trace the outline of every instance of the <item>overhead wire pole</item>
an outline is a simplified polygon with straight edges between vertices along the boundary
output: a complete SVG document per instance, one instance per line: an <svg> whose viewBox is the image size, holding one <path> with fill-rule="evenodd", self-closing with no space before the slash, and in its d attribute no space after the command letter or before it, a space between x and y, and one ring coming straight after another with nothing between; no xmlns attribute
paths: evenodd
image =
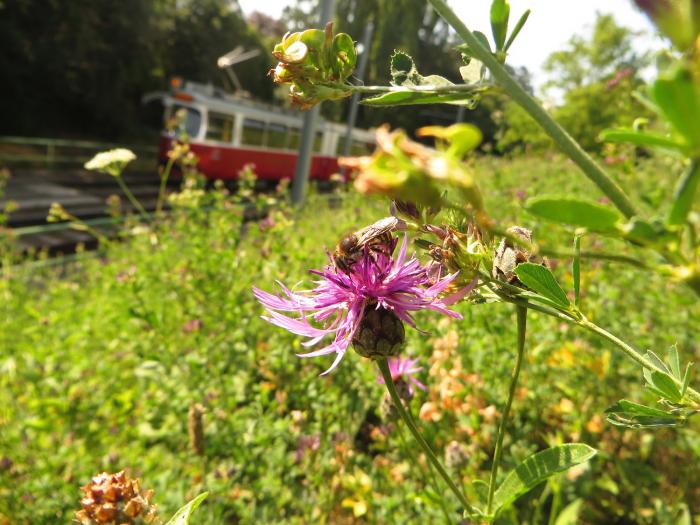
<svg viewBox="0 0 700 525"><path fill-rule="evenodd" d="M302 134L292 187L292 203L296 205L301 205L305 197L312 157L312 148L315 134L317 117L320 110L320 104L317 104L307 111L304 116ZM319 22L322 29L333 18L334 4L334 0L321 0L321 10Z"/></svg>
<svg viewBox="0 0 700 525"><path fill-rule="evenodd" d="M368 61L369 51L374 28L374 24L371 20L366 27L362 41L362 49L359 60L356 76L361 83L363 81ZM343 152L343 156L349 157L352 140L352 131L355 125L359 104L360 93L355 92L352 97L347 123L347 127ZM346 168L342 167L341 173L345 174Z"/></svg>

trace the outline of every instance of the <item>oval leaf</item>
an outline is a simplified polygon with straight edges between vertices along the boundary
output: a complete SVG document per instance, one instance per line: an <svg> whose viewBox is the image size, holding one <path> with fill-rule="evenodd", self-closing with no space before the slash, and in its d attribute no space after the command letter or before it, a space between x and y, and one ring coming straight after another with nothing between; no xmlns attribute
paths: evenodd
<svg viewBox="0 0 700 525"><path fill-rule="evenodd" d="M598 452L586 444L576 443L556 446L534 454L529 457L508 474L495 493L493 501L495 512L508 505L549 477L591 459Z"/></svg>
<svg viewBox="0 0 700 525"><path fill-rule="evenodd" d="M602 131L599 136L602 141L616 143L630 143L637 146L656 147L677 151L684 154L688 153L689 150L686 144L668 137L654 133L643 131L637 131L631 128L615 128Z"/></svg>
<svg viewBox="0 0 700 525"><path fill-rule="evenodd" d="M510 6L507 0L493 0L490 13L490 20L495 43L498 51L502 50L505 44L507 34Z"/></svg>
<svg viewBox="0 0 700 525"><path fill-rule="evenodd" d="M590 230L605 232L614 230L617 223L622 220L621 215L613 209L593 202L572 198L540 197L530 199L526 205L526 209L532 214L552 221L586 228Z"/></svg>
<svg viewBox="0 0 700 525"><path fill-rule="evenodd" d="M559 285L551 271L547 268L541 265L530 263L522 263L515 268L515 272L519 280L528 287L544 297L565 308L569 306L570 302L566 294Z"/></svg>
<svg viewBox="0 0 700 525"><path fill-rule="evenodd" d="M683 64L679 64L663 73L654 83L651 88L651 97L669 122L694 148L700 145L700 102L698 98L698 93L689 68Z"/></svg>
<svg viewBox="0 0 700 525"><path fill-rule="evenodd" d="M199 495L178 510L166 524L167 525L188 525L191 516L193 512L203 501L208 495L208 491Z"/></svg>
<svg viewBox="0 0 700 525"><path fill-rule="evenodd" d="M673 203L667 220L668 224L675 225L681 225L685 223L694 203L696 200L695 196L700 185L700 162L694 160L679 180L674 191Z"/></svg>
<svg viewBox="0 0 700 525"><path fill-rule="evenodd" d="M435 93L406 90L390 92L381 95L363 99L360 103L370 106L388 106L411 105L443 103L473 107L476 103L476 91L463 93Z"/></svg>

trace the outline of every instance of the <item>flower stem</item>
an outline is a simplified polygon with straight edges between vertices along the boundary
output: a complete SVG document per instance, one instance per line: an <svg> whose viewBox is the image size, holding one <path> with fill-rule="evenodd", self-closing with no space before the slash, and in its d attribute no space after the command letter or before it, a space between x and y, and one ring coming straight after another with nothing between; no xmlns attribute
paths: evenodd
<svg viewBox="0 0 700 525"><path fill-rule="evenodd" d="M517 325L517 353L515 365L512 374L509 389L508 396L501 421L498 430L497 438L490 477L486 513L490 516L492 511L493 499L496 487L498 469L502 453L502 448L510 411L515 394L524 354L525 345L527 306L520 305L516 305Z"/></svg>
<svg viewBox="0 0 700 525"><path fill-rule="evenodd" d="M438 14L453 28L469 47L474 56L488 67L494 77L510 95L545 131L569 158L574 161L588 178L595 183L625 216L629 218L638 214L635 207L620 187L570 135L565 129L561 127L533 97L523 89L517 81L497 59L481 43L457 16L447 4L445 0L428 0Z"/></svg>
<svg viewBox="0 0 700 525"><path fill-rule="evenodd" d="M141 204L135 197L126 184L121 176L122 175L118 175L115 177L120 187L127 198L141 216L144 221L148 221L148 215L146 211Z"/></svg>
<svg viewBox="0 0 700 525"><path fill-rule="evenodd" d="M393 403L399 415L404 422L415 439L423 450L430 462L435 468L466 510L472 511L473 509L462 492L458 488L421 434L411 418L407 413L403 404L396 390L386 358L377 359L377 364Z"/></svg>

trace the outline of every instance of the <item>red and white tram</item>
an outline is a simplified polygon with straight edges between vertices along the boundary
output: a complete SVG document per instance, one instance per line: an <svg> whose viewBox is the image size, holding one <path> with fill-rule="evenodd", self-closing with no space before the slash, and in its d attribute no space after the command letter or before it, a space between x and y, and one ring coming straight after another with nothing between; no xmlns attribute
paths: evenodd
<svg viewBox="0 0 700 525"><path fill-rule="evenodd" d="M301 138L302 114L298 111L284 109L239 96L228 94L212 86L189 82L174 82L172 92L151 94L144 97L144 104L157 100L163 104L165 111L165 122L172 122L177 112L181 128L177 130L166 130L161 134L159 152L161 160L165 160L173 142L183 130L189 136L191 149L199 158L198 168L207 178L220 179L234 179L245 165L252 164L259 179L270 181L293 177ZM331 175L338 172L337 158L343 151L347 126L324 121L319 117L314 141L310 177L317 180L328 180ZM369 130L352 129L351 155L367 154L374 144L374 132Z"/></svg>

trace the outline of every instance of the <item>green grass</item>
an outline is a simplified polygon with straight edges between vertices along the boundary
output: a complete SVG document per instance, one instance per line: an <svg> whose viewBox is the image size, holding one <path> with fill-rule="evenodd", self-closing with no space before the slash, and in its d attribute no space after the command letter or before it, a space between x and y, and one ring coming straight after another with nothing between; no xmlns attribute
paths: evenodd
<svg viewBox="0 0 700 525"><path fill-rule="evenodd" d="M211 493L192 520L201 524L404 523L442 523L445 517L425 481L424 460L415 461L394 424L383 419L380 407L384 393L371 363L350 352L332 375L317 377L329 364L323 359L301 360L299 339L262 321L250 287L272 290L277 279L291 286L310 277L305 270L326 264L326 253L342 235L387 214L387 204L348 193L339 200L312 195L304 209L263 232L257 223L243 223L239 209L217 192L207 197L208 209L183 207L150 230L126 228L123 241L111 245L98 257L88 257L65 267L6 266L0 284L0 524L49 524L69 522L79 503L79 489L95 472L127 469L153 490L164 518L204 489ZM604 422L603 409L622 397L654 402L641 391L639 371L601 339L531 313L521 388L514 403L502 475L530 453L557 442L582 441L602 451L586 468L535 491L498 523L545 523L553 503L559 507L583 497L581 523L677 523L663 517L684 503L700 514L700 442L696 428L653 432L622 431ZM474 495L474 479L487 479L497 419L492 411L502 404L515 351L515 315L505 304L460 305L465 321L451 321L432 314L419 315L418 322L430 335L408 330L406 353L421 357L430 393L419 393L412 406L415 413L432 402L435 418L422 424L428 438L442 456L450 441L462 442L466 456L452 471ZM638 346L662 352L676 342L685 360L697 360L700 307L691 292L626 266L583 262L583 307L591 319ZM556 159L480 160L474 165L492 213L506 223L534 227L536 239L552 246L570 246L571 236L562 229L537 224L518 207L524 197L548 193L597 195L571 165ZM670 185L644 175L619 174L620 181L651 206ZM188 438L188 409L194 402L204 405L205 454L196 455ZM565 288L571 290L570 260L560 259L554 270ZM597 238L584 240L584 245L634 253L629 247ZM318 446L296 454L303 436L318 436ZM659 173L650 161L648 172Z"/></svg>

